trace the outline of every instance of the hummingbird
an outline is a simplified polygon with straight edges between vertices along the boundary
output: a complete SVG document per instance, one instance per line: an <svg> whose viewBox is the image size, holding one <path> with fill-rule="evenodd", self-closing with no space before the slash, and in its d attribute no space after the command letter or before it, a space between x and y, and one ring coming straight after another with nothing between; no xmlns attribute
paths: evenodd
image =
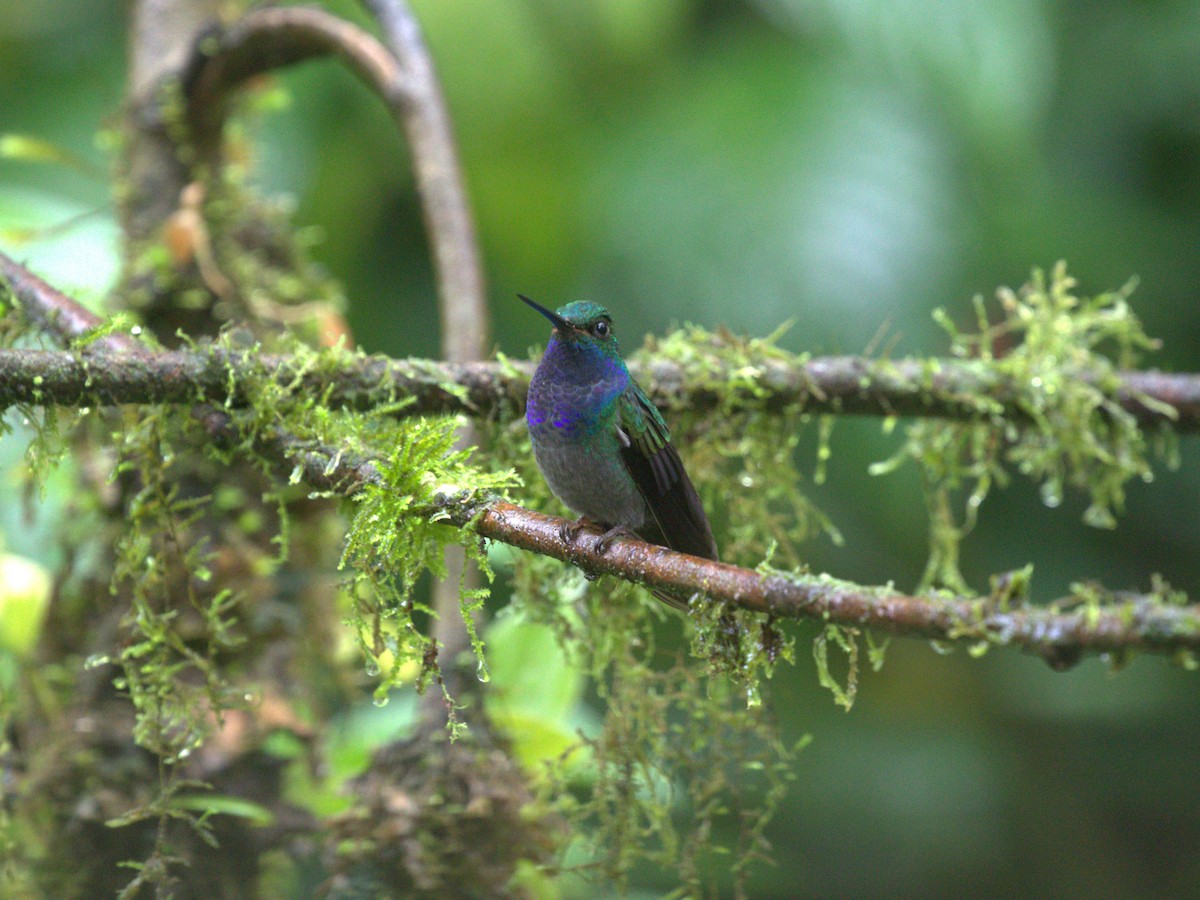
<svg viewBox="0 0 1200 900"><path fill-rule="evenodd" d="M526 417L536 462L553 493L581 518L560 530L563 541L568 543L589 523L606 529L599 540L602 553L615 538L629 535L684 553L715 560L719 552L699 497L685 470L663 416L632 377L621 356L608 309L596 303L576 300L552 312L520 293L518 298L547 318L554 325L546 350L532 378L528 395ZM653 594L676 608L686 609L687 599L656 589Z"/></svg>

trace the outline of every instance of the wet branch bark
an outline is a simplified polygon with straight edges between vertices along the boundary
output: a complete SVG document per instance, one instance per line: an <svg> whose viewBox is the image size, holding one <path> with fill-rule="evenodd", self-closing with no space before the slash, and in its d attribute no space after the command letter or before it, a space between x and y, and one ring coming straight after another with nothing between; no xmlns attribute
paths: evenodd
<svg viewBox="0 0 1200 900"><path fill-rule="evenodd" d="M1088 654L1116 654L1136 650L1166 654L1200 651L1200 604L1169 605L1160 597L1129 592L1110 593L1103 604L1089 606L1083 597L1066 597L1038 607L999 594L991 596L908 595L886 587L863 586L822 575L768 574L679 553L634 539L617 540L601 553L598 534L585 531L572 543L563 542L561 528L567 520L538 513L501 500L464 496L442 497L426 514L509 545L571 563L592 576L611 575L649 587L662 587L702 593L710 600L774 616L875 630L886 634L968 644L988 643L1015 647L1043 658L1056 670L1066 670ZM282 431L260 442L257 449L278 460L284 472L299 463L309 485L345 495L384 482L371 460L342 453L335 448L299 442Z"/></svg>
<svg viewBox="0 0 1200 900"><path fill-rule="evenodd" d="M471 362L461 363L348 356L336 369L307 370L303 361L280 355L247 353L215 348L150 352L130 337L114 334L99 341L83 356L74 351L0 349L0 405L22 402L43 402L70 405L206 401L243 408L249 401L245 385L263 377L309 392L326 392L331 406L367 410L403 398L411 401L395 415L461 414L485 418L512 416L522 409L533 365L522 363ZM958 360L937 360L938 378L922 385L921 378L930 361L915 360L873 361L855 356L803 359L787 370L775 361L756 374L756 387L730 399L702 385L680 366L659 361L630 364L631 370L658 404L704 412L723 404L725 409L768 410L800 409L815 414L936 417L967 420L980 415L967 396L989 397L1000 402L1006 417L1020 418L1021 386L986 372L984 364ZM1163 426L1182 434L1200 433L1200 374L1129 371L1118 373L1117 401L1145 426ZM77 314L63 314L54 305L34 315L36 321L67 326L69 337L81 337L101 322L83 328ZM9 279L19 297L34 282ZM0 270L15 266L0 252ZM1174 417L1163 414L1164 405L1176 411Z"/></svg>

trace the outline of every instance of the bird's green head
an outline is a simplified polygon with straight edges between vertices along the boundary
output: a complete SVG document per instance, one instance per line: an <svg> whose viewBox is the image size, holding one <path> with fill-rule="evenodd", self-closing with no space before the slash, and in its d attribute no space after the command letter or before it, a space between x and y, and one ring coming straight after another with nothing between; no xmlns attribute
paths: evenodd
<svg viewBox="0 0 1200 900"><path fill-rule="evenodd" d="M575 301L560 307L556 312L552 312L525 296L518 295L521 300L542 314L554 324L554 336L568 343L592 344L603 349L606 355L619 356L618 344L613 331L611 315L603 305L587 301Z"/></svg>

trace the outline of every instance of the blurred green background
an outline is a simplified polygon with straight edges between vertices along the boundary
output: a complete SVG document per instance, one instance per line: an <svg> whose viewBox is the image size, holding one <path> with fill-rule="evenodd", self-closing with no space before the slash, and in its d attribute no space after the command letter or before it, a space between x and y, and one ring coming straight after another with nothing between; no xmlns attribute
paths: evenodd
<svg viewBox="0 0 1200 900"><path fill-rule="evenodd" d="M554 306L569 299L597 299L613 309L626 350L684 320L761 335L792 319L783 345L800 352L938 355L947 345L929 315L939 305L968 326L971 295L1025 282L1030 269L1065 259L1087 295L1140 279L1132 304L1164 348L1148 363L1169 370L1200 371L1200 4L1186 0L1059 2L1044 0L608 0L413 0L437 61L456 126L486 261L497 348L519 358L546 339L546 325L513 299L518 290ZM1116 676L1098 659L1063 674L1010 652L940 655L923 642L894 641L882 672L866 676L849 716L818 686L809 658L777 676L772 702L789 737L813 733L787 804L769 830L779 865L756 872L757 896L922 895L1182 896L1200 891L1200 680L1158 658L1138 658ZM365 349L403 356L438 352L430 268L404 147L378 103L336 64L315 63L282 76L256 128L256 180L267 193L294 198L297 225L320 230L314 253L347 288L350 324ZM1079 496L1048 510L1024 481L992 496L964 550L964 574L981 589L990 573L1033 562L1039 600L1090 577L1115 588L1146 589L1152 572L1200 597L1200 440L1183 440L1180 468L1129 488L1127 513L1114 533L1084 528ZM96 132L117 124L123 86L126 4L110 0L0 4L0 129L53 141L103 170L112 162ZM827 482L813 492L847 538L843 547L815 541L808 549L813 568L856 580L913 587L924 565L925 511L912 473L870 478L866 466L891 454L898 440L867 420L838 423ZM0 159L0 241L50 279L98 298L115 273L115 227L104 175ZM12 490L0 491L3 549L50 562L45 535L20 523ZM18 244L23 229L50 227L92 210L69 231ZM0 463L20 451L0 441ZM329 5L362 19L351 2ZM668 886L647 876L648 895Z"/></svg>

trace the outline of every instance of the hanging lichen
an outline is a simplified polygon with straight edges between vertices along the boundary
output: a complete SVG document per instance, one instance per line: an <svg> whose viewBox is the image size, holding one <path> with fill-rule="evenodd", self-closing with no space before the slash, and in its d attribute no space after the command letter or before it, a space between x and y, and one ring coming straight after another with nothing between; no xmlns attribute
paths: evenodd
<svg viewBox="0 0 1200 900"><path fill-rule="evenodd" d="M1082 519L1093 527L1112 528L1123 509L1126 483L1131 479L1152 480L1151 447L1136 418L1119 401L1119 370L1134 367L1141 352L1157 349L1159 342L1147 336L1127 300L1134 285L1086 299L1074 294L1076 283L1060 262L1047 277L1036 269L1029 284L1018 291L998 291L999 321L991 322L990 309L980 297L975 300L977 332L960 331L942 309L934 316L950 335L952 355L985 366L1002 396L981 395L969 398L977 413L967 421L923 420L908 425L904 446L890 459L871 468L873 474L887 474L909 459L920 466L930 513L930 557L921 585L966 592L966 584L958 568L958 545L973 527L992 486L1005 486L1012 470L1039 483L1043 502L1051 508L1059 506L1068 487L1087 493L1090 501ZM1173 411L1142 396L1142 403L1169 416ZM964 496L961 515L954 512L957 497ZM1172 458L1170 446L1154 448Z"/></svg>

